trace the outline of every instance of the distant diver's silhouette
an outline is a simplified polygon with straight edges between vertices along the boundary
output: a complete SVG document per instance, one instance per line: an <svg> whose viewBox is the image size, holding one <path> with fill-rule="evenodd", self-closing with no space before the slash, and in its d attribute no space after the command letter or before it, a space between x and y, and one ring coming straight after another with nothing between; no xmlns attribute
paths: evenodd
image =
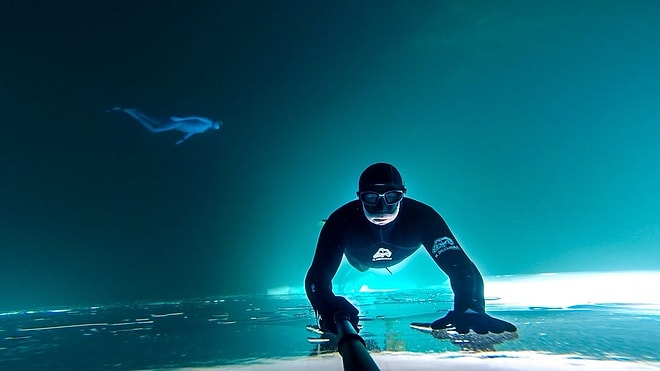
<svg viewBox="0 0 660 371"><path fill-rule="evenodd" d="M135 119L148 130L154 133L158 133L173 130L178 130L187 134L174 144L178 145L182 143L193 135L205 132L210 129L218 130L223 125L222 121L216 121L203 117L196 116L182 117L173 116L166 120L160 120L144 114L133 108L127 108L115 107L106 111L107 112L121 111L129 115Z"/></svg>

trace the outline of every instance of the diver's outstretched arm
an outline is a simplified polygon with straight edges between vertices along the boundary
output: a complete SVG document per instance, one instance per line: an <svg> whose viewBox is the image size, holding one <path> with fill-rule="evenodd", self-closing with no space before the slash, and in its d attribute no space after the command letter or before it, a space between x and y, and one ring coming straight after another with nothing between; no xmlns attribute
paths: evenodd
<svg viewBox="0 0 660 371"><path fill-rule="evenodd" d="M114 107L106 112L118 111L122 111L135 119L143 125L147 129L151 132L156 133L177 129L180 125L180 123L171 121L162 121L146 115L133 108L126 108Z"/></svg>

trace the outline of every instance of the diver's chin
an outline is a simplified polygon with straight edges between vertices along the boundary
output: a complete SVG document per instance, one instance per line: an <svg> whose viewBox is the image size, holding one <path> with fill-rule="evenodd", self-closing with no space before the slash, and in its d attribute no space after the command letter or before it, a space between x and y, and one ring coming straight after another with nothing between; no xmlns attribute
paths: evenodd
<svg viewBox="0 0 660 371"><path fill-rule="evenodd" d="M385 215L373 217L367 217L368 220L372 223L376 225L381 226L386 225L392 222L395 218L396 217L388 215Z"/></svg>
<svg viewBox="0 0 660 371"><path fill-rule="evenodd" d="M363 209L366 217L370 222L376 225L381 226L386 225L390 223L395 220L398 215L399 211L399 207L397 206L393 213L370 213L365 209Z"/></svg>

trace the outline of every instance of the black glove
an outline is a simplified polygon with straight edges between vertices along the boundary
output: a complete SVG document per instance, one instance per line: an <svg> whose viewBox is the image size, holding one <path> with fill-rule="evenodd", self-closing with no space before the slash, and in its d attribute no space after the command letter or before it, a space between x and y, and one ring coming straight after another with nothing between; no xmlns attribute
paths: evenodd
<svg viewBox="0 0 660 371"><path fill-rule="evenodd" d="M516 332L517 328L512 324L508 322L492 317L485 313L480 313L470 310L462 312L449 311L445 316L435 321L431 325L432 329L452 329L461 334L467 334L471 329L476 333L481 334L485 334L489 332L496 333L501 333L505 331L510 332Z"/></svg>
<svg viewBox="0 0 660 371"><path fill-rule="evenodd" d="M337 312L344 312L348 314L351 323L357 332L359 332L358 325L359 320L358 313L359 313L358 309L349 302L343 297L339 296L335 296L323 309L319 311L320 318L319 323L319 327L325 332L330 332L336 334L338 333L334 320L334 317Z"/></svg>

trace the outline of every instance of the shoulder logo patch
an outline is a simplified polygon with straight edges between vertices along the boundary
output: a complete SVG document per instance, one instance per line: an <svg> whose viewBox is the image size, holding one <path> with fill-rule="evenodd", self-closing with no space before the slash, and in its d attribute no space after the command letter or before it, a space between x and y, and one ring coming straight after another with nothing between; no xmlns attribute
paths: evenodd
<svg viewBox="0 0 660 371"><path fill-rule="evenodd" d="M451 238L447 237L443 237L435 240L432 249L433 254L436 258L444 252L451 250L459 250L459 248Z"/></svg>

